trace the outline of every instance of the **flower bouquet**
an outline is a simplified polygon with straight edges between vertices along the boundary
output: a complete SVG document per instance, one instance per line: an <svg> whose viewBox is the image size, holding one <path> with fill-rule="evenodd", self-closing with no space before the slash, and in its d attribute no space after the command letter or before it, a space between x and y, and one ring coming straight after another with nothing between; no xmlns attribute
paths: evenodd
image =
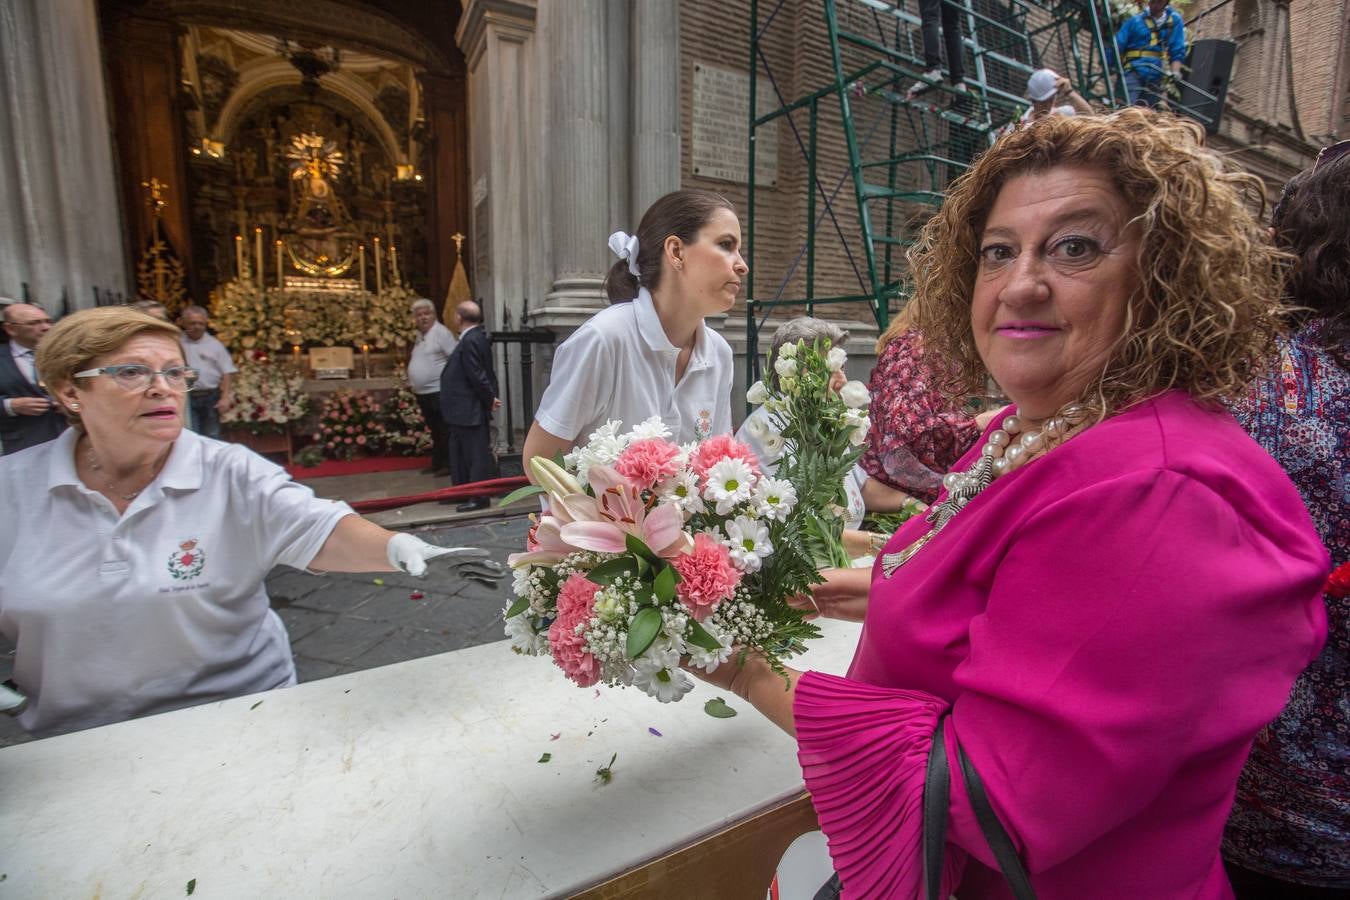
<svg viewBox="0 0 1350 900"><path fill-rule="evenodd" d="M679 700L694 686L680 661L710 672L733 658L733 648L762 653L776 669L820 632L786 601L820 581L816 560L824 536L838 531L822 524L836 514L828 503L809 509L810 497L836 498L857 452L832 459L797 445L798 433L826 439L826 447L849 446L854 418L830 391L827 360L814 349L801 348L794 391L818 390L839 405L838 414L807 425L793 420L797 413L818 408L766 388L762 400L775 402L775 425L783 437L781 477L768 476L749 447L724 434L684 446L675 445L660 418L652 418L625 434L612 421L591 434L587 444L556 460L534 459L530 462L538 486L522 489L503 503L533 492L546 492L550 508L531 527L526 552L512 555L515 600L505 612L506 631L516 652L550 656L566 676L582 687L600 683L635 686L664 703Z"/></svg>

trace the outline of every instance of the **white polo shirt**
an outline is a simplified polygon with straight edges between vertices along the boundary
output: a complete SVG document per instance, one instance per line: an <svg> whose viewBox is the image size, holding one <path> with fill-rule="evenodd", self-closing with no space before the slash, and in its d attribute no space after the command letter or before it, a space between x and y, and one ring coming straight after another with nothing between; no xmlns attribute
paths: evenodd
<svg viewBox="0 0 1350 900"><path fill-rule="evenodd" d="M198 391L213 390L219 388L223 374L233 374L237 371L229 352L219 340L210 334L204 334L201 339L194 341L184 335L181 340L186 364L199 372L199 378L193 389Z"/></svg>
<svg viewBox="0 0 1350 900"><path fill-rule="evenodd" d="M407 369L408 380L412 393L420 395L438 393L440 389L440 377L445 365L457 342L452 332L440 322L436 322L425 333L419 332L412 349Z"/></svg>
<svg viewBox="0 0 1350 900"><path fill-rule="evenodd" d="M732 432L731 401L733 358L729 344L705 324L701 325L683 378L676 382L675 371L679 350L668 338L655 311L650 293L644 287L633 301L615 304L597 313L555 350L551 378L534 419L550 434L583 445L593 431L611 419L623 421L623 430L629 430L655 414L661 417L678 442L689 442Z"/></svg>
<svg viewBox="0 0 1350 900"><path fill-rule="evenodd" d="M735 439L750 447L760 462L762 471L770 475L775 473L782 453L770 453L763 443L751 433L751 421L762 421L768 424L770 420L770 413L761 405L753 410L735 434ZM862 491L862 486L870 476L860 465L855 464L845 477L843 482L847 503L848 516L845 521L845 527L851 529L860 529L866 514Z"/></svg>
<svg viewBox="0 0 1350 900"><path fill-rule="evenodd" d="M82 485L72 459L79 432L70 428L55 440L0 459L0 493L7 507L0 521L0 631L16 644L13 679L31 701L19 724L38 735L60 733L295 684L295 672L285 626L270 608L262 580L276 564L308 567L340 519L354 512L344 503L319 499L275 465L239 445L214 441L184 429L161 472L120 517L108 499Z"/></svg>

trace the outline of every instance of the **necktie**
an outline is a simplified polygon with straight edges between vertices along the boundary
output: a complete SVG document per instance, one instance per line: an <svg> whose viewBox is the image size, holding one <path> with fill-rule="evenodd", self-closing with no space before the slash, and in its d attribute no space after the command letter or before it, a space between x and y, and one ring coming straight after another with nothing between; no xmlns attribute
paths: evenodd
<svg viewBox="0 0 1350 900"><path fill-rule="evenodd" d="M28 381L36 387L38 386L38 379L35 366L35 358L32 350L22 350L17 358L21 361L21 370Z"/></svg>

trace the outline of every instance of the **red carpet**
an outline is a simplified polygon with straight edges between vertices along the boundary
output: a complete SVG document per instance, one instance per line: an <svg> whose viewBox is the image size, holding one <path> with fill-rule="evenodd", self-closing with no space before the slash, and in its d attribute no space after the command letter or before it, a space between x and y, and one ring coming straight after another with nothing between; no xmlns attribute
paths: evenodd
<svg viewBox="0 0 1350 900"><path fill-rule="evenodd" d="M350 461L326 460L316 466L308 467L292 465L285 468L292 477L299 479L365 474L426 468L430 465L430 456L386 456L384 457L371 457Z"/></svg>

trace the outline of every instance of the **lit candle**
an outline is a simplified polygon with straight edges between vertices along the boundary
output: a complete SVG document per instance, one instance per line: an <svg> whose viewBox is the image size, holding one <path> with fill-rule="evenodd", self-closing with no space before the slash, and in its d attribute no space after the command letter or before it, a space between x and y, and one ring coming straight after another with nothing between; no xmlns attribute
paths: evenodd
<svg viewBox="0 0 1350 900"><path fill-rule="evenodd" d="M241 234L236 234L235 239L236 273L236 278L242 278L244 267L243 238Z"/></svg>
<svg viewBox="0 0 1350 900"><path fill-rule="evenodd" d="M359 244L359 275L360 291L366 291L366 252L364 243Z"/></svg>
<svg viewBox="0 0 1350 900"><path fill-rule="evenodd" d="M263 261L262 236L263 229L260 227L255 227L255 254L256 276L257 285L261 289L263 286L263 271L264 265Z"/></svg>
<svg viewBox="0 0 1350 900"><path fill-rule="evenodd" d="M301 350L300 345L297 343L293 345L293 357L294 365L298 370L301 366Z"/></svg>
<svg viewBox="0 0 1350 900"><path fill-rule="evenodd" d="M391 280L396 284L400 282L398 271L396 249L394 245L390 243L389 252L391 272Z"/></svg>
<svg viewBox="0 0 1350 900"><path fill-rule="evenodd" d="M275 242L276 287L280 290L283 286L283 241L278 238Z"/></svg>
<svg viewBox="0 0 1350 900"><path fill-rule="evenodd" d="M375 280L376 284L376 293L382 293L382 271L381 273L382 260L380 238L376 235L373 239L374 251Z"/></svg>

